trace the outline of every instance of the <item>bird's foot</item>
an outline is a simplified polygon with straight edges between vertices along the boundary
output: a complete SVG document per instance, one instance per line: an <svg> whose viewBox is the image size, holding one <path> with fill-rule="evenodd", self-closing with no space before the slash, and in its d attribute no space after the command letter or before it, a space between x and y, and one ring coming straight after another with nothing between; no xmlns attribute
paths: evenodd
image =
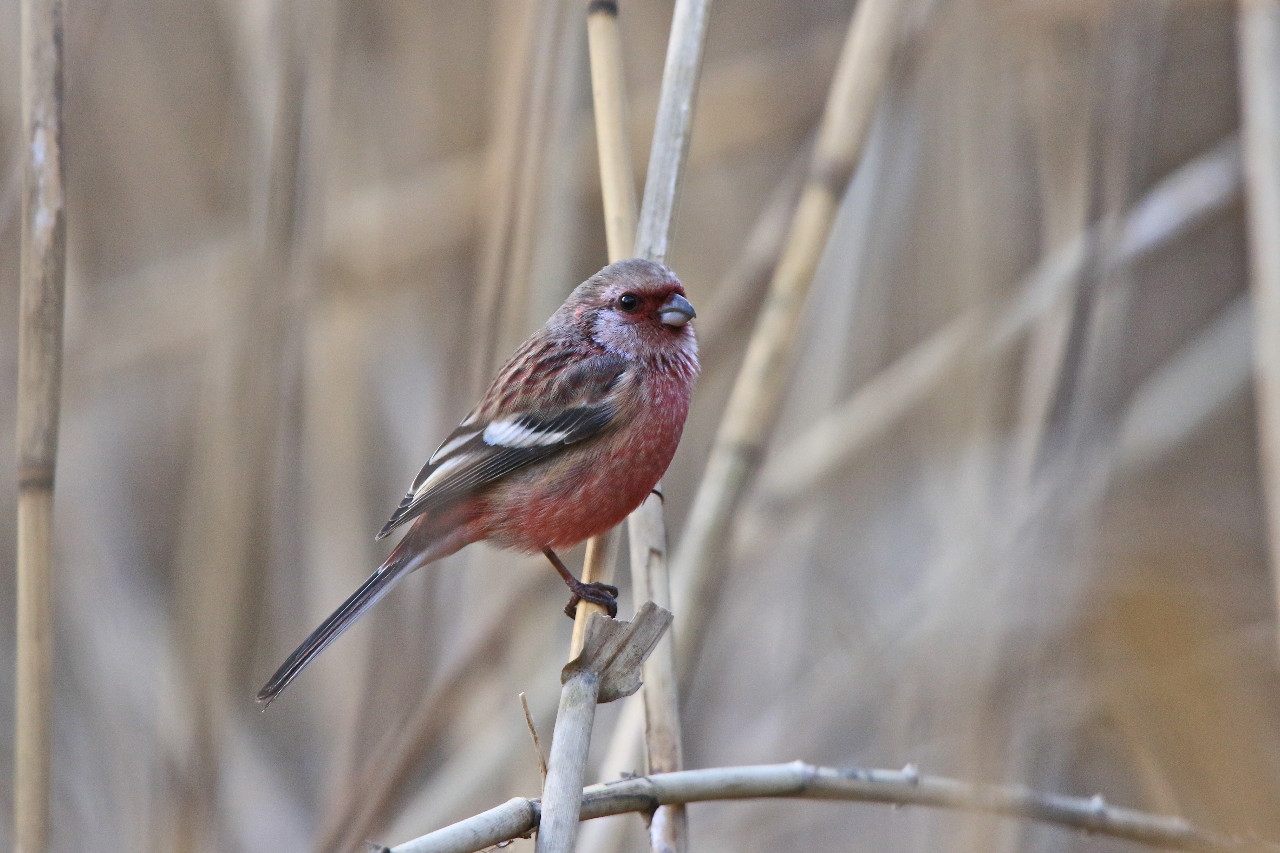
<svg viewBox="0 0 1280 853"><path fill-rule="evenodd" d="M610 619L616 617L618 588L615 586L599 582L584 583L576 580L570 587L572 594L571 598L565 609L566 615L575 619L577 606L580 601L586 601L604 607Z"/></svg>

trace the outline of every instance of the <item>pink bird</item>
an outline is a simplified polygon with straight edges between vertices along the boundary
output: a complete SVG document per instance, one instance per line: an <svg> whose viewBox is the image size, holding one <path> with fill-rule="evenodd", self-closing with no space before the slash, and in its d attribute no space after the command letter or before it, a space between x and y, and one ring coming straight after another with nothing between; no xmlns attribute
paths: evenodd
<svg viewBox="0 0 1280 853"><path fill-rule="evenodd" d="M301 670L407 574L481 540L525 553L544 553L573 594L566 611L571 615L580 599L600 604L615 616L617 588L601 583L582 583L570 573L556 553L617 525L646 498L665 472L678 445L699 369L696 339L690 321L696 315L678 278L663 265L639 258L612 263L578 286L541 329L524 342L499 372L479 403L434 452L377 538L381 539L403 524L411 526L383 564L292 653L257 695L258 701L269 705Z"/></svg>

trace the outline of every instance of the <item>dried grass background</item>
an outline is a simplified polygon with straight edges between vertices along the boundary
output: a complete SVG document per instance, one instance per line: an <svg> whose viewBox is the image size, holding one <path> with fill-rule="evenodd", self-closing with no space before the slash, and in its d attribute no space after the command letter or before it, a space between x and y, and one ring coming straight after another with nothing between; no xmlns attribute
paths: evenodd
<svg viewBox="0 0 1280 853"><path fill-rule="evenodd" d="M264 716L251 697L287 652L379 562L372 536L436 441L465 413L493 365L605 260L585 45L585 2L86 2L67 5L68 314L62 437L56 511L58 591L54 849L170 851L332 849L334 816L357 811L381 772L367 757L418 714L411 766L363 837L393 844L540 786L516 692L527 691L539 729L549 734L569 632L562 585L542 562L475 546L412 578L329 651ZM905 0L902 32L871 138L814 283L801 347L770 450L727 544L728 569L683 693L686 766L785 761L894 766L1033 787L1177 815L1222 831L1280 838L1280 684L1249 360L1248 269L1238 153L1236 8L1205 0L1097 0L1091 3ZM681 450L665 482L672 542L678 535L757 309L852 8L850 3L724 0L715 4L689 163L670 259L698 309L705 371ZM1120 843L1020 823L874 806L773 802L693 806L692 850L1104 850ZM16 2L0 5L0 317L16 318L20 139ZM621 3L636 164L645 164L671 4ZM1074 245L1085 261L1007 334L1022 294ZM0 347L0 430L12 446L16 345ZM921 372L880 375L941 333L960 341ZM864 436L833 458L810 430L861 400L835 434ZM13 589L0 589L4 677L11 680ZM0 524L0 576L12 578L13 526ZM600 758L620 708L607 706L596 727ZM629 816L622 836L626 850L644 849L639 819ZM12 518L14 488L1 487L0 514ZM13 482L12 455L0 454L0 484ZM1160 184L1183 167L1200 183ZM1133 232L1162 235L1135 253Z"/></svg>

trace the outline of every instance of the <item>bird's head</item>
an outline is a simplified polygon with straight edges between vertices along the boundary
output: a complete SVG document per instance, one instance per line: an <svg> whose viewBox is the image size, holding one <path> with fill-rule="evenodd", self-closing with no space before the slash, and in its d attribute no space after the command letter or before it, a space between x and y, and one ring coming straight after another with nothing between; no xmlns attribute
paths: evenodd
<svg viewBox="0 0 1280 853"><path fill-rule="evenodd" d="M609 265L577 287L560 311L566 315L560 318L581 328L600 345L628 358L665 360L675 356L696 365L696 339L690 321L696 316L682 285L671 270L659 263L641 259L629 259Z"/></svg>

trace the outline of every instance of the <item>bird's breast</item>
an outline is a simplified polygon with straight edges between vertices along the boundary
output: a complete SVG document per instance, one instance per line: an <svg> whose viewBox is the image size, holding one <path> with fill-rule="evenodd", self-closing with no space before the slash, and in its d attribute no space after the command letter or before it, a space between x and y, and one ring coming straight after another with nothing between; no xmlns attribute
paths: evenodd
<svg viewBox="0 0 1280 853"><path fill-rule="evenodd" d="M568 548L623 521L647 496L668 468L679 442L688 409L691 383L676 377L661 377L646 383L632 406L620 413L619 424L598 437L567 448L552 457L516 472L494 487L489 496L492 524L485 538L499 545L531 553L545 548Z"/></svg>

